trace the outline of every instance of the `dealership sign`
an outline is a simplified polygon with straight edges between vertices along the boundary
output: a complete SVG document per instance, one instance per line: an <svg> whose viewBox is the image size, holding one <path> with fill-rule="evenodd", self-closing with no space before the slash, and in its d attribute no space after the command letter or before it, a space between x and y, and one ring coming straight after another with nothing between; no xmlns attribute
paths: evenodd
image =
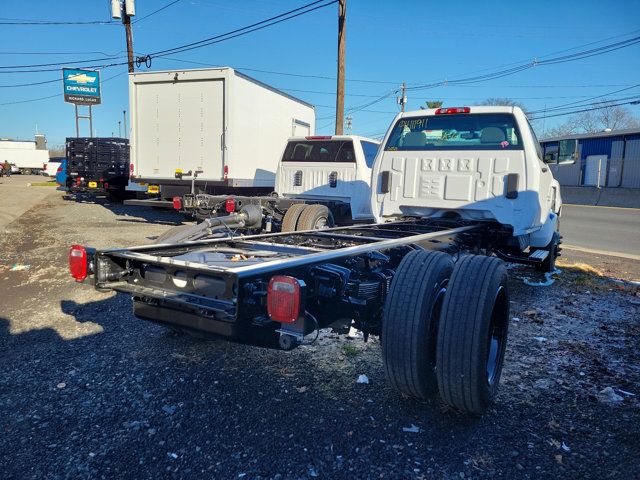
<svg viewBox="0 0 640 480"><path fill-rule="evenodd" d="M96 105L101 103L100 80L98 71L75 69L69 69L65 68L63 71L63 78L64 98L65 102L72 103L78 105Z"/></svg>

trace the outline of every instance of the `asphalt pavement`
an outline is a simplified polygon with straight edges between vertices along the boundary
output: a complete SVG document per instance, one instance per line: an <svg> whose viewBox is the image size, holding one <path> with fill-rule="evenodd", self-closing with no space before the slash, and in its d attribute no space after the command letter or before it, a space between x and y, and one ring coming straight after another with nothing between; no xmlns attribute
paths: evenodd
<svg viewBox="0 0 640 480"><path fill-rule="evenodd" d="M4 232L8 225L18 218L27 211L43 200L55 187L27 187L33 183L47 182L53 179L49 177L40 175L22 175L18 174L10 177L0 177L0 211L0 233Z"/></svg>
<svg viewBox="0 0 640 480"><path fill-rule="evenodd" d="M495 404L482 418L459 414L435 398L423 401L400 396L386 380L379 340L323 332L315 343L287 352L240 345L220 339L207 341L176 333L132 316L131 296L99 291L71 279L66 267L69 244L80 244L103 248L146 244L185 219L174 211L125 206L100 199L67 200L53 187L28 187L34 193L44 191L48 195L10 224L0 239L0 473L1 479L225 479L264 480L441 479L636 478L640 468L640 350L636 348L640 334L638 288L566 268L551 287L535 286L545 278L528 267L510 266L509 288L511 316L505 363ZM0 187L0 205L12 202L12 191Z"/></svg>
<svg viewBox="0 0 640 480"><path fill-rule="evenodd" d="M564 247L568 249L578 248L589 253L617 256L636 260L640 260L640 209L626 208L573 205L562 205L561 232L564 238Z"/></svg>

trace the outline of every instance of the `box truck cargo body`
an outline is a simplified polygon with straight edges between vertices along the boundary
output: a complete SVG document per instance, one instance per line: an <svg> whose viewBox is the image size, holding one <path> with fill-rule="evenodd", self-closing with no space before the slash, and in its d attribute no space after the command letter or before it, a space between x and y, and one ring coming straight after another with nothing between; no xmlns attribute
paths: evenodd
<svg viewBox="0 0 640 480"><path fill-rule="evenodd" d="M7 161L11 164L15 164L19 168L21 173L40 173L44 169L45 165L49 160L49 152L45 149L38 149L35 141L28 141L0 139L0 163Z"/></svg>
<svg viewBox="0 0 640 480"><path fill-rule="evenodd" d="M136 182L160 187L161 197L168 198L186 189L190 191L193 182L197 192L212 193L230 193L236 191L266 193L274 190L276 168L287 139L293 135L302 136L313 135L315 127L315 112L313 106L244 75L230 67L212 69L178 70L129 74L131 124L131 172Z"/></svg>

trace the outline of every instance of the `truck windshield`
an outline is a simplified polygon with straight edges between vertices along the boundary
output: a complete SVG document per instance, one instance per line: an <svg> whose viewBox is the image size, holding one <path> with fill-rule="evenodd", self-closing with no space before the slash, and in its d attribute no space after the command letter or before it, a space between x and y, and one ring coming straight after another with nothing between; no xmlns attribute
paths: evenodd
<svg viewBox="0 0 640 480"><path fill-rule="evenodd" d="M282 162L344 162L355 163L355 158L353 143L350 141L325 141L311 140L309 141L292 141L288 143L283 156Z"/></svg>
<svg viewBox="0 0 640 480"><path fill-rule="evenodd" d="M488 114L448 114L418 117L404 118L399 120L394 127L385 147L386 151L404 151L419 150L423 151L450 150L522 150L521 137L514 117L510 114Z"/></svg>

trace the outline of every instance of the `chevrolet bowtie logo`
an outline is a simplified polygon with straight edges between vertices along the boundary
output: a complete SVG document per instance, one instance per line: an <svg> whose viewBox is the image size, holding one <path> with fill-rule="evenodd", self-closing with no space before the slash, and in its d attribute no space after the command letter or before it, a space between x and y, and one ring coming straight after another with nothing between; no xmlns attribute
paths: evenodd
<svg viewBox="0 0 640 480"><path fill-rule="evenodd" d="M68 79L80 84L94 83L97 79L97 77L90 76L84 73L80 74L72 75L69 75Z"/></svg>

